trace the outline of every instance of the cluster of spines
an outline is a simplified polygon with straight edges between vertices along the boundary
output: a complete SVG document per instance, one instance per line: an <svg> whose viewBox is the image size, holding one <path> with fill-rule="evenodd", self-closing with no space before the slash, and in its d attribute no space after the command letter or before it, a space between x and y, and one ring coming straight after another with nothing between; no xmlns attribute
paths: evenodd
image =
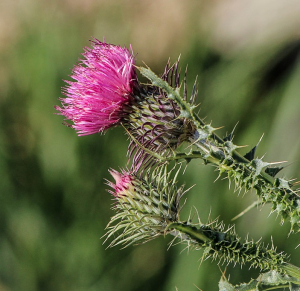
<svg viewBox="0 0 300 291"><path fill-rule="evenodd" d="M273 182L267 181L262 177L260 175L257 168L253 165L257 164L262 161L257 159L249 163L248 165L235 163L234 167L228 171L228 179L234 179L236 185L239 189L243 188L247 190L255 189L257 194L261 199L263 203L272 203L272 211L277 212L281 217L282 224L287 219L289 219L291 224L291 231L295 231L298 232L300 228L300 198L291 187L289 181L281 178L275 178Z"/></svg>
<svg viewBox="0 0 300 291"><path fill-rule="evenodd" d="M214 222L208 225L202 225L198 226L187 223L175 224L171 225L180 232L176 234L181 240L183 242L188 243L188 245L197 249L204 248L203 259L209 258L210 257L215 260L219 260L219 264L227 264L231 263L243 265L247 263L252 267L261 269L262 270L275 270L281 273L285 273L284 265L285 263L286 255L282 253L277 253L273 246L270 248L264 246L260 241L256 242L252 240L246 240L242 242L241 238L238 237L233 227L229 227L226 231L223 223Z"/></svg>
<svg viewBox="0 0 300 291"><path fill-rule="evenodd" d="M153 151L163 157L169 157L184 141L188 141L192 136L195 129L192 121L181 115L181 110L177 103L169 99L165 91L156 86L148 85L144 85L141 92L139 93L142 97L132 106L132 110L124 124L127 129L131 139L129 146L128 153L129 158L132 158L132 171L137 171L150 168L157 162L149 152ZM174 65L170 66L168 62L161 78L173 88L180 88L180 71L178 71L179 59ZM197 93L195 84L189 102L192 103ZM184 99L187 100L186 77L185 71L184 92Z"/></svg>
<svg viewBox="0 0 300 291"><path fill-rule="evenodd" d="M128 156L132 159L133 170L147 169L148 168L155 164L153 157L144 150L153 151L163 156L168 156L186 139L186 135L191 131L185 128L190 125L183 119L179 118L179 110L168 100L160 95L152 94L150 96L148 91L148 97L144 99L129 117L130 128L129 133L133 138L130 143L128 152Z"/></svg>
<svg viewBox="0 0 300 291"><path fill-rule="evenodd" d="M227 173L227 178L234 181L238 190L243 189L247 191L254 188L264 203L272 203L272 209L282 216L282 222L289 218L291 225L291 231L300 231L300 198L295 190L292 189L293 184L289 181L282 178L275 178L275 176L283 167L272 167L272 163L263 162L262 159L254 159L255 151L257 147L256 145L250 152L243 156L236 151L239 147L232 142L233 135L232 133L227 137L223 139L215 134L216 129L209 124L205 124L198 116L195 111L195 106L186 101L186 98L181 97L180 92L180 87L173 87L167 82L161 79L153 73L150 69L144 68L139 68L140 72L151 81L153 85L159 87L166 92L166 95L180 107L180 115L192 121L196 129L190 136L189 142L200 150L201 158L207 163L212 163L216 165L221 173ZM188 161L191 155L186 156ZM184 159L184 154L180 156Z"/></svg>
<svg viewBox="0 0 300 291"><path fill-rule="evenodd" d="M292 189L293 185L291 182L282 178L275 178L276 174L284 167L273 167L272 165L277 163L272 163L264 162L262 159L254 158L257 145L244 156L244 160L239 161L231 156L233 155L228 155L221 163L220 172L227 172L228 179L234 180L237 190L245 189L247 191L255 188L257 194L263 203L272 203L272 211L277 212L281 217L282 224L287 219L289 219L291 224L291 231L295 231L298 232L300 228L300 198L295 190ZM226 168L221 166L226 165Z"/></svg>
<svg viewBox="0 0 300 291"><path fill-rule="evenodd" d="M119 233L117 237L112 240L110 246L118 245L122 244L126 246L143 242L145 242L165 233L168 224L179 220L180 205L179 204L181 198L184 193L183 186L179 187L176 186L176 180L179 170L176 173L174 178L170 180L170 173L167 173L165 166L153 171L151 175L146 175L145 180L132 174L132 181L133 187L127 195L120 198L115 205L117 214L111 218L106 235L106 240L117 233Z"/></svg>
<svg viewBox="0 0 300 291"><path fill-rule="evenodd" d="M231 140L226 140L222 143L214 138L213 134L204 142L210 147L210 151L205 153L204 158L209 161L209 158L213 158L218 159L217 164L220 174L227 173L228 180L233 180L238 191L255 189L257 194L262 200L263 203L272 203L272 210L278 213L282 219L282 223L287 219L289 219L291 224L291 231L296 231L297 233L300 229L300 198L295 190L292 189L292 183L289 181L282 178L275 178L276 174L284 167L272 167L273 163L268 163L258 158L254 158L256 146L244 156L237 155L235 151L239 146L234 145Z"/></svg>

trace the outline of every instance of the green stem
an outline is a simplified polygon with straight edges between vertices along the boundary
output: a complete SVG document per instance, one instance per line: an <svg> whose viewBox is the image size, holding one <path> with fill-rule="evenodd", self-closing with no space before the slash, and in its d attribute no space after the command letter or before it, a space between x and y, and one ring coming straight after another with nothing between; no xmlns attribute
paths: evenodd
<svg viewBox="0 0 300 291"><path fill-rule="evenodd" d="M275 270L280 273L285 274L291 277L291 282L300 286L300 268L288 263L284 262L284 256L275 252L273 249L269 250L263 247L260 243L256 243L252 241L241 243L236 234L222 231L206 225L204 225L197 227L180 222L172 222L167 226L166 230L171 234L180 238L184 241L188 241L197 247L204 248L208 248L208 253L214 257L218 257L231 262L243 264L247 262L254 267L259 267L265 271L270 271ZM174 232L171 230L177 230Z"/></svg>
<svg viewBox="0 0 300 291"><path fill-rule="evenodd" d="M212 241L211 238L209 238L205 232L205 231L196 228L190 225L185 224L177 222L172 222L174 223L170 223L167 227L166 230L173 229L175 229L184 234L187 235L194 240L200 243L210 242Z"/></svg>

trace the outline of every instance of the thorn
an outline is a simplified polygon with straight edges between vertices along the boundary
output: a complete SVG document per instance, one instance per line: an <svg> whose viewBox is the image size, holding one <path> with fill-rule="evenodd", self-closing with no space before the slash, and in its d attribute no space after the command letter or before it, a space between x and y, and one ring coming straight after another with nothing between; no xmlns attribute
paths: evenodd
<svg viewBox="0 0 300 291"><path fill-rule="evenodd" d="M260 143L264 135L264 133L263 133L256 146L258 146Z"/></svg>
<svg viewBox="0 0 300 291"><path fill-rule="evenodd" d="M198 290L203 291L203 290L199 288L196 284L193 284ZM178 290L177 289L177 291L178 291Z"/></svg>
<svg viewBox="0 0 300 291"><path fill-rule="evenodd" d="M236 148L238 149L248 147L248 145L238 145L240 146L235 145Z"/></svg>
<svg viewBox="0 0 300 291"><path fill-rule="evenodd" d="M295 186L300 184L300 181L295 181L297 182L292 183L292 186ZM296 190L299 191L299 189Z"/></svg>
<svg viewBox="0 0 300 291"><path fill-rule="evenodd" d="M188 66L186 66L184 77L184 83L183 81L184 86L183 93L184 91L183 96L184 101L187 101L187 72Z"/></svg>
<svg viewBox="0 0 300 291"><path fill-rule="evenodd" d="M197 86L197 81L198 77L197 75L193 86L192 93L190 99L190 104L193 104L198 93Z"/></svg>
<svg viewBox="0 0 300 291"><path fill-rule="evenodd" d="M240 213L231 219L231 221L233 221L240 217L246 213L250 210L257 206L261 205L262 203L263 205L263 201L259 201L260 200L253 202L253 203Z"/></svg>
<svg viewBox="0 0 300 291"><path fill-rule="evenodd" d="M244 157L250 161L252 161L254 158L255 152L262 139L264 135L265 134L263 134L256 145L256 146L253 147L249 152L244 155Z"/></svg>
<svg viewBox="0 0 300 291"><path fill-rule="evenodd" d="M270 162L267 164L271 165L275 165L285 163L288 161L281 161L279 162Z"/></svg>
<svg viewBox="0 0 300 291"><path fill-rule="evenodd" d="M244 155L244 158L249 159L247 160L252 161L254 158L257 147L257 145L253 147L249 152Z"/></svg>
<svg viewBox="0 0 300 291"><path fill-rule="evenodd" d="M232 141L233 139L233 134L231 133L224 138L222 139L226 142L227 141Z"/></svg>
<svg viewBox="0 0 300 291"><path fill-rule="evenodd" d="M233 135L236 128L239 122L237 122L230 134L225 137L224 140L225 141L232 141L234 137L234 135Z"/></svg>
<svg viewBox="0 0 300 291"><path fill-rule="evenodd" d="M215 128L211 127L211 123L208 125L213 129L211 131L213 132L221 129L225 127L223 126L222 126ZM197 106L199 105L195 106L195 109Z"/></svg>

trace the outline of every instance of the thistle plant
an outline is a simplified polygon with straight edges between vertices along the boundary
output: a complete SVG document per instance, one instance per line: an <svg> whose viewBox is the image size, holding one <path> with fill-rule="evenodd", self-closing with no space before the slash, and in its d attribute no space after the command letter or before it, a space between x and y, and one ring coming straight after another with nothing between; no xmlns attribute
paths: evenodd
<svg viewBox="0 0 300 291"><path fill-rule="evenodd" d="M175 240L186 244L193 249L204 249L203 258L211 257L222 263L244 265L259 269L261 273L260 278L234 287L222 277L219 286L220 290L267 290L285 287L295 290L300 287L300 269L288 263L288 255L276 251L275 246L269 247L262 243L247 239L240 239L233 226L226 228L223 222L212 221L206 224L193 222L190 218L181 219L180 211L183 206L182 198L186 191L183 186L177 186L177 179L181 172L181 168L171 169L170 162L180 163L200 158L206 163L215 165L219 172L219 176L223 175L234 182L237 190L255 190L262 203L272 203L272 210L281 216L281 221L290 220L291 232L300 232L300 199L295 188L297 183L276 176L282 167L255 157L256 146L245 155L241 155L238 150L240 146L233 144L233 133L223 139L216 134L217 129L200 118L196 111L197 107L194 103L197 93L196 81L189 98L186 83L187 73L180 82L179 60L172 66L167 63L164 73L159 77L147 67L136 67L133 50L101 42L94 38L91 48L85 48L82 59L74 68L71 76L74 81L66 81L67 85L62 91L66 97L60 99L62 103L61 107L57 106L58 114L64 115L72 124L64 123L76 130L79 136L104 132L111 127L119 125L123 126L130 140L127 153L131 164L128 170L109 170L116 182L107 182L114 200L113 208L116 212L107 227L105 241L110 241L109 246L122 245L126 247L153 239L159 236L173 236ZM139 83L137 71L149 80L149 84ZM179 145L186 142L188 150L182 151Z"/></svg>

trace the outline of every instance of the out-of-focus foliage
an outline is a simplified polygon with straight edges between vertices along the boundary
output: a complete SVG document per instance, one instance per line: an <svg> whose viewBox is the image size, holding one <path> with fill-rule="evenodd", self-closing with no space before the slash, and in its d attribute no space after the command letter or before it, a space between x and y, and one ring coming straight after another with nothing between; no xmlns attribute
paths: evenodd
<svg viewBox="0 0 300 291"><path fill-rule="evenodd" d="M111 130L104 135L77 137L74 131L61 125L62 117L53 115L64 79L68 79L71 69L92 36L112 43L128 46L131 42L139 65L144 61L155 73L161 73L168 58L175 61L180 53L182 67L189 66L188 79L190 87L198 74L201 108L200 116L213 121L213 126L225 126L218 134L230 132L237 122L235 143L254 146L264 132L264 136L257 153L269 161L289 160L288 166L282 174L289 178L300 177L300 122L299 41L300 5L298 0L236 1L192 1L170 0L154 1L56 0L52 1L20 0L16 1L2 0L0 4L0 220L0 290L49 291L87 290L158 291L181 290L217 290L221 272L216 262L204 261L199 268L201 253L184 251L182 246L171 247L167 252L168 239L160 238L146 244L122 250L115 248L106 250L100 238L111 215L111 197L105 190L104 178L110 179L107 168L126 167L126 151L128 142L121 127ZM214 183L217 174L212 167L203 165L200 160L191 163L180 179L188 186L197 184L187 195L187 202L181 219L187 218L193 204L197 207L202 221L218 217L230 225L232 218L256 199L252 193L238 195L228 188L228 182L220 180ZM270 242L272 237L279 250L291 254L291 262L299 266L299 250L294 248L300 243L300 234L294 234L288 237L289 225L280 226L274 215L268 216L269 210L267 205L262 208L252 210L236 222L237 233ZM257 277L257 271L228 266L226 271L234 285ZM227 266L219 266L223 272Z"/></svg>

